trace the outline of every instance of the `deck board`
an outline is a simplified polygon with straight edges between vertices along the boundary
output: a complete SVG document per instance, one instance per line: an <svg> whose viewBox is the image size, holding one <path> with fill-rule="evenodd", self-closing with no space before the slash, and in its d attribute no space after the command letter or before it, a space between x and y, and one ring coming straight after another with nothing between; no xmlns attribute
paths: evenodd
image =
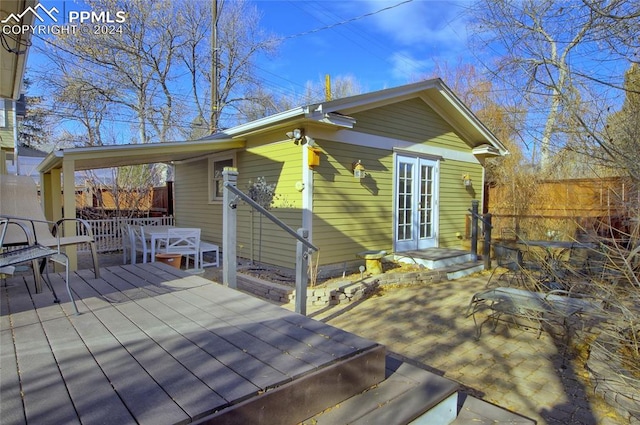
<svg viewBox="0 0 640 425"><path fill-rule="evenodd" d="M371 362L385 351L378 344L288 311L269 303L162 264L157 263L107 267L101 270L101 278L97 280L89 269L71 273L71 286L80 314L75 316L61 275L52 273L51 278L61 303L53 303L53 295L45 288L42 294L33 294L26 287L34 288L30 274L13 276L1 289L1 403L3 424L56 423L182 424L200 420L214 422L275 409L263 403L272 403L279 415L275 420L260 413L260 423L279 423L289 414L277 394L282 390L283 397L298 396L300 401L313 400L308 407L319 410L330 406L318 405L318 395L304 394L309 382L319 381L341 383L340 397L347 393L340 374L362 367L369 376L355 384L359 390L384 378L375 376L379 368Z"/></svg>

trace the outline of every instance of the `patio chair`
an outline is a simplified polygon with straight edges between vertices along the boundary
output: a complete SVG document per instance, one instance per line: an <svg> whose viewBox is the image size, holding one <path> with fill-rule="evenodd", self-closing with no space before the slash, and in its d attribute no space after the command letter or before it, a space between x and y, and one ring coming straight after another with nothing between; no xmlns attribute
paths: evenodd
<svg viewBox="0 0 640 425"><path fill-rule="evenodd" d="M87 221L80 219L61 219L54 223L46 220L38 198L38 189L33 179L28 176L0 175L0 215L10 218L15 221L22 222L27 226L32 228L33 235L37 244L47 247L63 247L73 245L88 244L92 255L95 279L100 278L99 265L94 235ZM10 226L5 237L5 245L28 245L28 241L23 232L17 230L14 226ZM74 226L77 234L73 236L65 236L64 225ZM42 269L34 268L34 273L36 281L40 282Z"/></svg>
<svg viewBox="0 0 640 425"><path fill-rule="evenodd" d="M201 268L210 267L219 267L219 245L208 242L202 241L200 242L199 259ZM213 257L213 261L205 261L204 253L210 253Z"/></svg>
<svg viewBox="0 0 640 425"><path fill-rule="evenodd" d="M130 256L131 264L136 264L137 253L142 253L142 262L147 263L148 257L151 262L151 249L150 242L145 235L143 226L137 225L127 225L127 232L129 236Z"/></svg>
<svg viewBox="0 0 640 425"><path fill-rule="evenodd" d="M497 283L492 284L499 286L505 286L505 284L499 282L506 280L506 286L512 286L515 281L520 281L522 278L523 254L519 248L509 245L494 243L493 245L495 258L496 258L498 267L495 267L492 272L486 285L487 288L491 287L494 276L499 267L504 269L497 279Z"/></svg>
<svg viewBox="0 0 640 425"><path fill-rule="evenodd" d="M0 273L5 274L13 274L16 265L27 262L32 262L34 269L38 269L38 260L44 260L45 282L53 294L55 304L61 302L60 301L51 282L46 265L47 259L65 266L65 284L68 295L72 303L75 314L79 314L77 307L69 286L69 262L67 256L60 251L59 243L55 249L37 244L33 231L35 224L33 221L28 221L31 225L27 225L24 220L16 220L4 217L0 217ZM22 232L28 244L18 247L5 247L5 240L9 229L13 229L14 232ZM36 293L41 291L38 280L35 280Z"/></svg>
<svg viewBox="0 0 640 425"><path fill-rule="evenodd" d="M168 236L164 245L164 252L169 253L178 253L186 257L186 268L188 269L190 256L193 256L194 260L194 269L200 269L200 243L201 229L197 228L170 228L168 231Z"/></svg>
<svg viewBox="0 0 640 425"><path fill-rule="evenodd" d="M131 257L134 249L132 245L132 240L130 232L129 225L121 225L120 230L121 228L121 243L123 254L123 261L122 259L123 264L127 264L128 261L131 261Z"/></svg>

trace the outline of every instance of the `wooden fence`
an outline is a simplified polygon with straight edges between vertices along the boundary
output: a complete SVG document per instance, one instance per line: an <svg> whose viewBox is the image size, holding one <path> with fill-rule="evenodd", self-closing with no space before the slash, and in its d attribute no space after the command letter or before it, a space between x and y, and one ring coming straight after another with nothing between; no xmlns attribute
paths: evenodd
<svg viewBox="0 0 640 425"><path fill-rule="evenodd" d="M544 181L527 188L500 186L488 187L486 205L488 210L493 216L494 237L510 239L517 235L524 238L569 240L579 237L585 232L611 236L613 232L631 234L637 231L638 210L640 206L640 198L638 189L622 178L604 178L602 179L579 179Z"/></svg>

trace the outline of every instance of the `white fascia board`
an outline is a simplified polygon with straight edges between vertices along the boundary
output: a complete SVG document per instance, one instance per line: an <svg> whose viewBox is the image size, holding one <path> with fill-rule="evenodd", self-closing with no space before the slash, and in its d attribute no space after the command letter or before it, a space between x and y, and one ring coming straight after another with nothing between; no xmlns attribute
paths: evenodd
<svg viewBox="0 0 640 425"><path fill-rule="evenodd" d="M308 119L322 123L329 124L340 127L351 128L355 125L356 121L354 118L349 116L331 112L327 113L322 112L321 107L320 109L315 110L307 115Z"/></svg>
<svg viewBox="0 0 640 425"><path fill-rule="evenodd" d="M363 133L346 129L335 131L319 128L313 130L313 137L319 140L323 139L331 141L340 142L352 145L386 150L390 151L397 150L430 156L470 163L479 163L478 159L470 152L466 152L435 146L421 144L380 136Z"/></svg>
<svg viewBox="0 0 640 425"><path fill-rule="evenodd" d="M499 150L499 149L492 145L487 144L483 144L473 149L472 151L474 155L500 156L501 154Z"/></svg>
<svg viewBox="0 0 640 425"><path fill-rule="evenodd" d="M198 141L209 140L214 140L222 138L240 136L255 131L272 126L281 122L293 119L293 118L304 117L307 112L307 107L299 107L263 118L230 128L224 131L198 140Z"/></svg>

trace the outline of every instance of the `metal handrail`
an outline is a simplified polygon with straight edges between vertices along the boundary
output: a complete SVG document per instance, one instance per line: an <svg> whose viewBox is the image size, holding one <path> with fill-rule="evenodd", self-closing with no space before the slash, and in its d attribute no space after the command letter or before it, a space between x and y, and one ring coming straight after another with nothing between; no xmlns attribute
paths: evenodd
<svg viewBox="0 0 640 425"><path fill-rule="evenodd" d="M314 251L318 251L318 248L310 242L301 236L299 234L278 218L256 202L236 187L228 182L224 182L224 187L228 189L244 201L268 218L274 223L299 241L308 248Z"/></svg>

